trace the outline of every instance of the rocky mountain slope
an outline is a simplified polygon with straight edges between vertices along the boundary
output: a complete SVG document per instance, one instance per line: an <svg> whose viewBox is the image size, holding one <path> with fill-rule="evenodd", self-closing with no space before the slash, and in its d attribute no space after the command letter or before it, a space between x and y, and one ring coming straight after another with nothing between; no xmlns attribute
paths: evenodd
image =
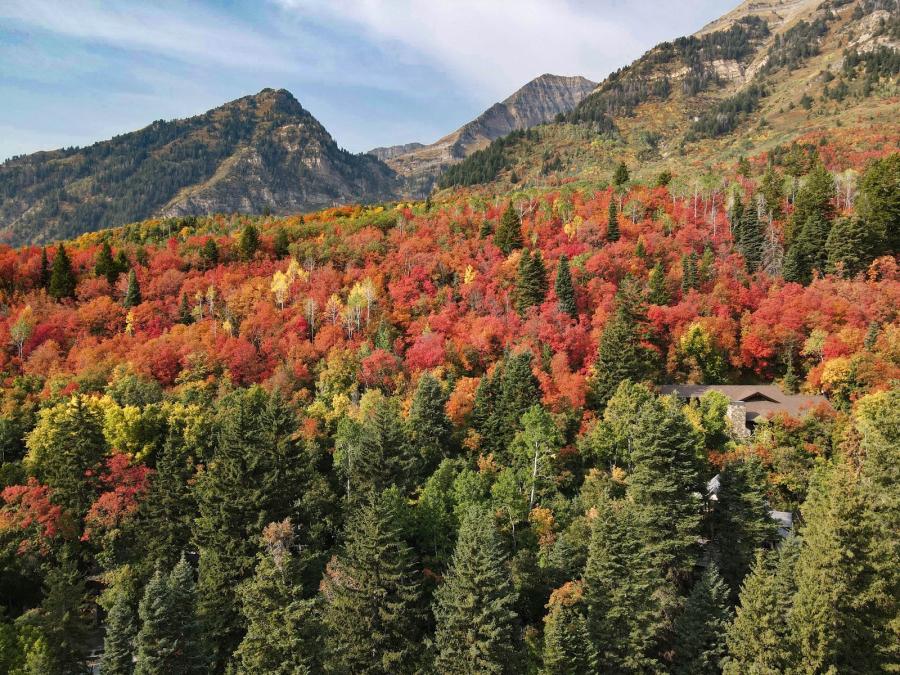
<svg viewBox="0 0 900 675"><path fill-rule="evenodd" d="M569 112L594 90L597 84L581 76L561 76L544 74L527 83L502 102L496 103L476 118L432 144L424 145L417 143L373 149L369 153L384 161L401 176L406 178L406 191L414 196L423 196L431 187L439 174L448 166L456 163L495 140L516 130L527 129L553 120L558 114Z"/></svg>
<svg viewBox="0 0 900 675"><path fill-rule="evenodd" d="M173 216L214 212L263 212L283 213L310 210L339 203L375 201L395 195L397 182L391 169L371 155L355 155L340 149L324 127L286 90L265 89L256 95L244 97L197 116L175 121L157 121L146 128L86 147L36 153L6 161L0 167L0 233L9 243L43 242L155 216Z"/></svg>
<svg viewBox="0 0 900 675"><path fill-rule="evenodd" d="M866 143L897 142L900 129L897 120L900 61L900 2L892 0L750 0L693 35L657 45L632 64L610 75L560 122L541 126L528 133L503 137L445 172L439 184L449 187L495 181L519 187L574 180L608 182L616 165L624 160L630 170L649 177L667 170L677 175L687 164L708 170L712 181L716 164L790 145L794 140L825 135L846 137L849 152L865 152Z"/></svg>

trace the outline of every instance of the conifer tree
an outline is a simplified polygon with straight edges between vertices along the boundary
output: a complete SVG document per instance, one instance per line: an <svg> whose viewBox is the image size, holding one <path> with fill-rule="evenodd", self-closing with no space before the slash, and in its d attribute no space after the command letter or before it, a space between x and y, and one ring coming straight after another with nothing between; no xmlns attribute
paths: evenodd
<svg viewBox="0 0 900 675"><path fill-rule="evenodd" d="M516 308L522 316L528 308L539 304L543 301L548 288L546 272L541 253L538 249L533 253L526 249L519 262L516 288Z"/></svg>
<svg viewBox="0 0 900 675"><path fill-rule="evenodd" d="M900 228L897 224L900 220L900 191L897 186L900 182L900 153L894 152L888 156L872 161L860 179L858 187L859 192L855 206L858 217L865 223L872 257L896 253L900 248Z"/></svg>
<svg viewBox="0 0 900 675"><path fill-rule="evenodd" d="M330 672L349 673L415 673L421 661L420 639L423 623L422 597L412 552L402 538L394 500L384 493L380 495L369 494L361 507L347 522L346 544L329 565L323 587L327 658L326 667Z"/></svg>
<svg viewBox="0 0 900 675"><path fill-rule="evenodd" d="M128 284L123 303L125 307L130 308L134 307L140 304L142 300L139 286L135 270L132 267L128 277Z"/></svg>
<svg viewBox="0 0 900 675"><path fill-rule="evenodd" d="M59 244L52 265L48 289L50 296L58 300L66 298L74 297L75 291L76 281L68 254L64 246Z"/></svg>
<svg viewBox="0 0 900 675"><path fill-rule="evenodd" d="M111 285L117 281L119 274L119 269L113 257L111 247L107 240L101 244L101 249L96 258L94 272L97 277L105 277Z"/></svg>
<svg viewBox="0 0 900 675"><path fill-rule="evenodd" d="M737 189L734 194L734 201L728 214L731 231L732 242L735 249L740 250L742 235L742 228L744 220L745 211L745 207L741 197L741 190Z"/></svg>
<svg viewBox="0 0 900 675"><path fill-rule="evenodd" d="M612 242L618 241L620 234L617 204L615 196L611 195L608 209L607 230L607 241Z"/></svg>
<svg viewBox="0 0 900 675"><path fill-rule="evenodd" d="M657 262L652 269L648 279L648 294L647 299L650 304L665 306L669 303L671 298L666 285L665 271L661 262Z"/></svg>
<svg viewBox="0 0 900 675"><path fill-rule="evenodd" d="M613 176L613 184L618 188L625 184L630 178L628 169L624 162L620 162L615 169Z"/></svg>
<svg viewBox="0 0 900 675"><path fill-rule="evenodd" d="M713 504L710 520L712 551L722 575L730 590L732 599L737 600L741 583L749 571L758 550L766 543L775 539L777 533L770 517L766 494L765 474L759 462L744 460L727 465L718 475L719 487L716 500Z"/></svg>
<svg viewBox="0 0 900 675"><path fill-rule="evenodd" d="M41 258L41 262L39 278L40 287L46 289L48 288L51 276L51 271L46 249L46 247L42 247Z"/></svg>
<svg viewBox="0 0 900 675"><path fill-rule="evenodd" d="M832 274L841 274L847 277L852 277L865 268L871 260L871 256L869 252L867 224L857 218L838 218L832 226L825 244L827 258L825 271Z"/></svg>
<svg viewBox="0 0 900 675"><path fill-rule="evenodd" d="M273 242L273 251L277 259L282 259L288 255L289 251L289 245L290 243L287 232L284 227L279 227L276 232Z"/></svg>
<svg viewBox="0 0 900 675"><path fill-rule="evenodd" d="M315 599L305 599L302 581L302 562L296 548L293 525L287 520L268 525L263 532L263 550L260 554L253 577L238 588L243 616L247 623L247 631L235 654L236 671L241 674L267 674L292 675L316 672L321 667L318 656L320 648L317 644L320 628L316 615Z"/></svg>
<svg viewBox="0 0 900 675"><path fill-rule="evenodd" d="M628 478L627 489L628 498L636 505L632 524L660 573L677 580L692 571L697 558L697 544L700 533L700 477L697 457L701 456L699 439L694 429L674 401L655 398L643 406L642 413L634 432L631 455L632 469Z"/></svg>
<svg viewBox="0 0 900 675"><path fill-rule="evenodd" d="M103 654L100 665L103 675L129 675L134 671L135 640L138 630L138 626L130 594L121 589L116 598L107 618Z"/></svg>
<svg viewBox="0 0 900 675"><path fill-rule="evenodd" d="M694 585L682 611L674 622L675 650L673 673L677 675L716 675L721 672L722 662L726 654L725 636L732 617L728 599L729 593L728 587L719 575L715 565L709 565Z"/></svg>
<svg viewBox="0 0 900 675"><path fill-rule="evenodd" d="M182 293L179 308L178 322L184 325L190 325L194 320L191 310L188 298L186 293Z"/></svg>
<svg viewBox="0 0 900 675"><path fill-rule="evenodd" d="M435 671L451 675L467 675L471 673L504 674L517 672L518 633L517 618L514 608L516 600L509 573L504 563L504 554L491 516L473 507L465 515L460 528L451 566L435 595L436 642L437 654Z"/></svg>
<svg viewBox="0 0 900 675"><path fill-rule="evenodd" d="M742 254L748 271L752 273L756 271L762 263L764 242L764 233L755 207L751 204L743 213L740 229L740 240L737 248Z"/></svg>
<svg viewBox="0 0 900 675"><path fill-rule="evenodd" d="M526 350L518 354L509 356L505 359L501 373L499 387L499 397L496 403L495 412L498 419L497 423L499 436L496 440L495 449L500 452L505 452L510 440L521 427L521 416L529 410L535 401L540 400L540 389L539 384L532 371L532 354Z"/></svg>
<svg viewBox="0 0 900 675"><path fill-rule="evenodd" d="M239 253L242 260L251 260L260 246L259 233L256 227L249 221L242 230L239 238L238 247Z"/></svg>
<svg viewBox="0 0 900 675"><path fill-rule="evenodd" d="M443 458L449 455L452 426L445 409L448 397L439 381L427 371L419 379L410 408L407 424L410 440L418 454L422 464L419 476L429 476Z"/></svg>
<svg viewBox="0 0 900 675"><path fill-rule="evenodd" d="M215 241L212 237L208 237L205 242L201 250L201 256L209 266L215 266L219 261L219 252L218 247Z"/></svg>
<svg viewBox="0 0 900 675"><path fill-rule="evenodd" d="M689 254L682 256L682 292L684 296L691 290L699 289L699 280L697 266L697 256L694 251Z"/></svg>
<svg viewBox="0 0 900 675"><path fill-rule="evenodd" d="M827 255L826 243L830 233L831 223L814 213L805 222L796 234L787 254L783 275L786 280L806 284L810 282L814 270L821 272L826 271Z"/></svg>
<svg viewBox="0 0 900 675"><path fill-rule="evenodd" d="M559 310L574 318L577 318L577 309L574 289L572 281L568 259L565 255L561 255L558 262L555 283L555 291L557 298Z"/></svg>
<svg viewBox="0 0 900 675"><path fill-rule="evenodd" d="M590 675L597 672L598 666L597 656L582 609L582 596L581 585L576 582L567 584L553 593L548 604L549 612L544 618L544 639L542 655L543 667L541 671L542 675Z"/></svg>
<svg viewBox="0 0 900 675"><path fill-rule="evenodd" d="M827 233L827 228L834 216L835 210L833 200L835 193L835 185L833 177L821 161L817 161L807 176L805 182L798 191L794 201L794 208L786 232L786 240L789 245L793 245L808 221L812 218L815 223L826 223L825 230L826 236L815 242L819 247L823 247Z"/></svg>
<svg viewBox="0 0 900 675"><path fill-rule="evenodd" d="M783 215L784 190L783 179L780 174L776 171L773 165L769 164L764 174L759 188L764 200L766 212L773 220L780 220Z"/></svg>
<svg viewBox="0 0 900 675"><path fill-rule="evenodd" d="M513 249L522 248L521 227L521 222L518 214L513 206L512 202L509 202L506 209L501 216L499 225L494 236L494 243L504 254L509 255Z"/></svg>

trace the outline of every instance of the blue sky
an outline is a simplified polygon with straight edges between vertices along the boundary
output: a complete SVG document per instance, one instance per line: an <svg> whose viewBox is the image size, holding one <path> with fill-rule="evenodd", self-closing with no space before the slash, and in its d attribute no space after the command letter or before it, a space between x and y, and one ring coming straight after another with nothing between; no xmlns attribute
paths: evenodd
<svg viewBox="0 0 900 675"><path fill-rule="evenodd" d="M432 142L542 73L579 74L598 81L660 41L691 33L737 4L735 0L275 0L205 2L44 0L1 0L0 5L0 159L37 150L86 144L145 126L154 120L189 116L266 87L287 88L323 123L341 145L353 151L412 141Z"/></svg>

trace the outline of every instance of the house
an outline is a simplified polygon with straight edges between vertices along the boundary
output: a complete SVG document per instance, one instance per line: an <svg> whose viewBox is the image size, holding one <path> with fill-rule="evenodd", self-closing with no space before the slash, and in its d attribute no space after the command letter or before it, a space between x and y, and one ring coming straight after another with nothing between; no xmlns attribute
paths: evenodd
<svg viewBox="0 0 900 675"><path fill-rule="evenodd" d="M826 397L818 395L798 395L786 394L776 385L704 385L671 384L659 386L659 392L664 395L672 394L688 400L699 398L708 391L716 391L729 398L728 416L735 434L740 437L750 435L758 422L776 413L784 413L793 417L801 417L807 410L822 404L829 405Z"/></svg>

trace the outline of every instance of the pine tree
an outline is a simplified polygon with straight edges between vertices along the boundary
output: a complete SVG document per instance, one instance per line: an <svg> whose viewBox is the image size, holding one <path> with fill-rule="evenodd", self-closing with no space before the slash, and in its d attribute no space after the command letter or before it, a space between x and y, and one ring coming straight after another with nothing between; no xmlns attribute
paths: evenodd
<svg viewBox="0 0 900 675"><path fill-rule="evenodd" d="M320 629L316 615L315 599L305 599L302 581L302 562L296 549L293 526L289 520L268 525L263 532L264 550L260 553L253 577L240 586L238 590L247 631L235 654L234 660L238 674L258 674L295 675L317 672L319 646L317 642Z"/></svg>
<svg viewBox="0 0 900 675"><path fill-rule="evenodd" d="M74 297L75 292L76 280L71 265L70 259L64 246L59 244L53 261L48 289L50 296L57 300Z"/></svg>
<svg viewBox="0 0 900 675"><path fill-rule="evenodd" d="M499 225L494 236L494 243L504 254L509 255L513 249L522 248L521 227L520 217L510 201L501 217Z"/></svg>
<svg viewBox="0 0 900 675"><path fill-rule="evenodd" d="M101 661L101 672L105 675L129 675L134 671L133 657L135 653L135 640L138 630L137 622L130 594L120 589L107 618L103 655Z"/></svg>
<svg viewBox="0 0 900 675"><path fill-rule="evenodd" d="M273 243L273 251L277 259L282 259L289 254L289 245L290 243L287 232L284 227L279 227L276 232Z"/></svg>
<svg viewBox="0 0 900 675"><path fill-rule="evenodd" d="M764 174L759 188L764 200L766 212L773 220L780 220L783 215L784 189L784 182L782 177L775 169L773 165L769 164Z"/></svg>
<svg viewBox="0 0 900 675"><path fill-rule="evenodd" d="M775 539L777 533L770 517L766 496L765 472L757 461L744 460L727 465L719 474L719 488L710 517L710 523L713 554L724 579L731 591L732 599L737 600L741 583L749 571L757 551L766 543Z"/></svg>
<svg viewBox="0 0 900 675"><path fill-rule="evenodd" d="M137 634L135 675L155 675L201 673L206 669L200 654L199 629L195 615L196 607L196 593L192 569L183 556L167 577L157 570L146 587L138 612L141 620L141 627Z"/></svg>
<svg viewBox="0 0 900 675"><path fill-rule="evenodd" d="M577 318L577 308L574 289L571 276L568 259L564 254L559 258L557 269L555 284L555 291L557 298L559 310L574 318Z"/></svg>
<svg viewBox="0 0 900 675"><path fill-rule="evenodd" d="M119 269L113 257L111 247L107 240L101 244L101 249L96 258L94 272L97 277L105 277L111 285L115 284L119 275Z"/></svg>
<svg viewBox="0 0 900 675"><path fill-rule="evenodd" d="M796 234L788 252L783 273L786 280L805 284L809 283L815 270L822 272L826 271L827 255L826 243L829 237L831 226L830 222L815 214L810 216Z"/></svg>
<svg viewBox="0 0 900 675"><path fill-rule="evenodd" d="M665 306L669 303L671 298L666 285L665 271L661 262L657 262L652 269L648 279L648 294L647 299L650 304Z"/></svg>
<svg viewBox="0 0 900 675"><path fill-rule="evenodd" d="M818 160L807 176L794 201L794 208L786 232L786 240L789 245L793 245L795 239L811 218L816 222L829 223L834 218L835 210L833 200L835 193L835 184L833 178L822 162ZM825 236L819 241L815 243L820 247L824 246Z"/></svg>
<svg viewBox="0 0 900 675"><path fill-rule="evenodd" d="M859 218L838 218L832 226L825 244L827 254L826 271L832 274L841 274L847 277L852 277L864 270L872 258L869 251L867 225Z"/></svg>
<svg viewBox="0 0 900 675"><path fill-rule="evenodd" d="M241 231L238 244L238 249L241 259L247 261L253 258L260 245L259 237L259 233L256 227L249 221Z"/></svg>
<svg viewBox="0 0 900 675"><path fill-rule="evenodd" d="M546 271L540 250L533 253L526 249L519 262L516 287L516 307L520 315L524 315L528 308L540 304L544 299L548 287L546 275Z"/></svg>
<svg viewBox="0 0 900 675"><path fill-rule="evenodd" d="M628 379L634 382L640 382L648 376L650 371L650 361L646 348L641 345L638 320L643 318L643 310L633 290L631 280L626 280L617 295L616 310L605 326L601 338L593 375L589 383L589 393L591 404L595 409L602 409L622 381Z"/></svg>
<svg viewBox="0 0 900 675"><path fill-rule="evenodd" d="M597 672L627 673L632 672L656 672L661 670L659 653L667 623L666 614L671 609L672 590L654 567L648 551L631 522L632 506L626 502L615 503L604 494L595 506L587 559L583 579L588 628L598 656L599 667Z"/></svg>
<svg viewBox="0 0 900 675"><path fill-rule="evenodd" d="M451 675L467 675L471 673L502 674L517 672L518 634L517 617L514 608L516 600L509 573L504 564L504 554L491 516L473 507L466 513L460 528L451 566L435 595L436 642L437 652L435 671Z"/></svg>
<svg viewBox="0 0 900 675"><path fill-rule="evenodd" d="M682 264L682 294L686 295L692 290L699 289L699 280L697 266L697 254L693 251L689 254L683 255L681 260Z"/></svg>
<svg viewBox="0 0 900 675"><path fill-rule="evenodd" d="M407 424L411 441L418 453L422 464L419 474L423 477L430 475L443 458L449 455L452 426L445 409L448 398L441 383L427 371L420 377L411 405Z"/></svg>
<svg viewBox="0 0 900 675"><path fill-rule="evenodd" d="M378 496L370 494L361 507L347 522L346 544L329 565L323 585L327 659L326 667L330 672L349 673L393 673L416 672L422 655L419 646L423 623L422 598L412 552L402 538L394 500L385 493Z"/></svg>
<svg viewBox="0 0 900 675"><path fill-rule="evenodd" d="M178 322L184 325L189 325L193 323L194 319L191 310L188 298L186 293L182 293L181 299L179 307Z"/></svg>
<svg viewBox="0 0 900 675"><path fill-rule="evenodd" d="M671 401L657 398L644 405L640 419L634 431L631 456L632 469L628 478L627 497L636 505L632 524L658 570L676 580L682 578L692 570L698 555L697 543L700 535L700 501L698 495L701 489L699 473L700 439L680 408Z"/></svg>
<svg viewBox="0 0 900 675"><path fill-rule="evenodd" d="M897 224L900 220L900 191L897 186L900 182L900 153L894 152L888 156L872 161L860 179L858 188L859 193L855 204L858 217L866 224L870 249L872 257L894 254L900 249L900 228Z"/></svg>
<svg viewBox="0 0 900 675"><path fill-rule="evenodd" d="M725 635L732 616L728 599L728 587L719 575L715 565L709 565L694 585L682 611L674 623L675 645L674 666L672 672L678 675L716 675L721 672L721 665L726 653Z"/></svg>
<svg viewBox="0 0 900 675"><path fill-rule="evenodd" d="M532 371L532 354L526 350L516 355L512 355L505 359L500 379L499 398L496 404L496 413L499 419L499 436L496 440L498 452L504 452L515 433L521 429L521 419L523 414L530 409L534 402L540 399L540 389L539 384Z"/></svg>
<svg viewBox="0 0 900 675"><path fill-rule="evenodd" d="M620 162L615 169L613 176L613 184L618 188L625 184L630 178L628 169L624 162Z"/></svg>
<svg viewBox="0 0 900 675"><path fill-rule="evenodd" d="M130 308L137 306L142 302L140 290L135 270L132 267L128 277L128 284L123 303L125 307Z"/></svg>
<svg viewBox="0 0 900 675"><path fill-rule="evenodd" d="M40 287L46 289L48 288L51 276L51 272L47 254L46 247L43 246L41 254L41 262L39 278Z"/></svg>
<svg viewBox="0 0 900 675"><path fill-rule="evenodd" d="M734 194L734 200L731 208L728 213L733 245L736 250L740 250L742 235L742 226L744 221L745 207L741 197L741 190L737 189Z"/></svg>
<svg viewBox="0 0 900 675"><path fill-rule="evenodd" d="M201 250L201 256L209 266L215 266L219 261L219 252L218 247L215 241L212 237L208 237L205 242Z"/></svg>
<svg viewBox="0 0 900 675"><path fill-rule="evenodd" d="M549 612L544 618L544 639L542 656L543 666L541 670L542 675L590 675L598 671L598 661L581 605L582 590L579 583L569 583L553 593L548 604Z"/></svg>
<svg viewBox="0 0 900 675"><path fill-rule="evenodd" d="M764 231L758 217L757 210L752 205L744 210L740 228L741 237L738 248L744 259L748 271L752 273L758 270L762 262L764 242Z"/></svg>
<svg viewBox="0 0 900 675"><path fill-rule="evenodd" d="M615 195L611 195L608 210L607 229L607 233L606 237L608 242L614 242L619 240L620 234L617 204Z"/></svg>

